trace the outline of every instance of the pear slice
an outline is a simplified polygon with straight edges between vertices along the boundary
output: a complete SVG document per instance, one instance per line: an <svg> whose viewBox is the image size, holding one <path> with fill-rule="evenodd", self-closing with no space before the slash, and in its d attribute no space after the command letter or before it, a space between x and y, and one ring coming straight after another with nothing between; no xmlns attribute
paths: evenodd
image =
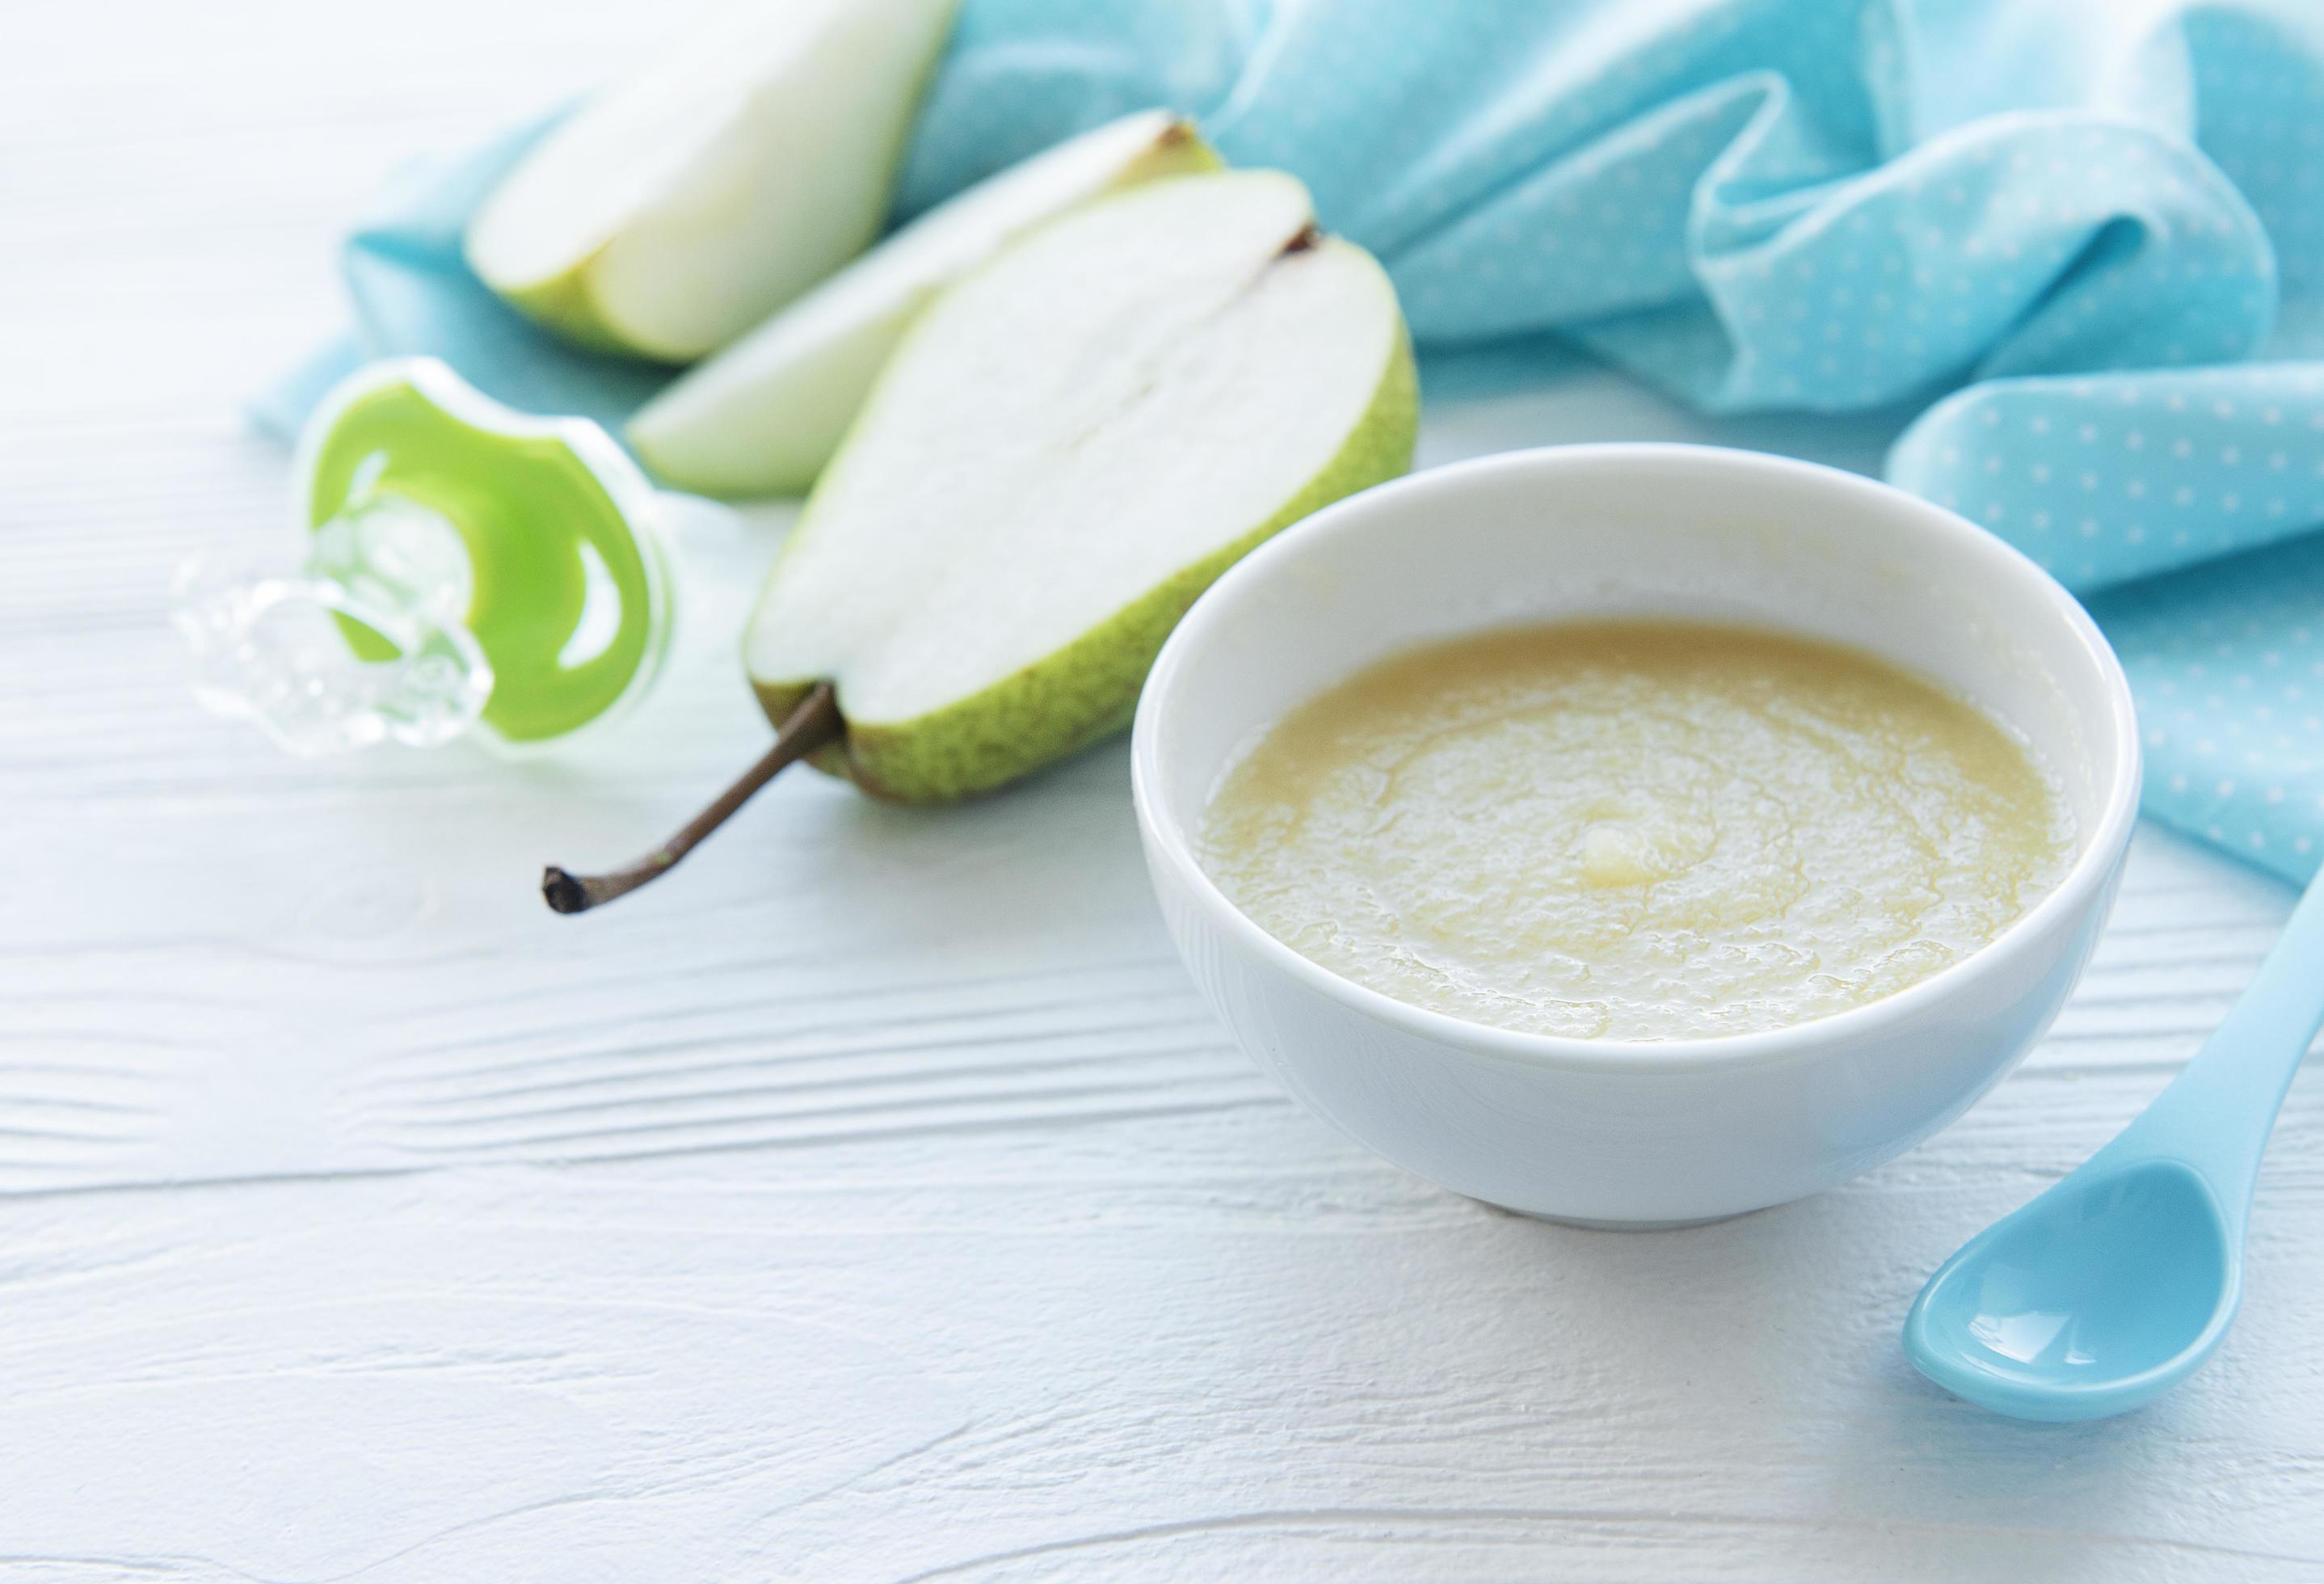
<svg viewBox="0 0 2324 1584"><path fill-rule="evenodd" d="M1040 223L1103 193L1163 177L1218 169L1218 161L1189 124L1159 110L1131 115L1074 138L995 175L935 208L675 382L638 413L627 429L632 447L665 483L700 493L728 496L804 493L835 452L878 374L912 320L939 291Z"/></svg>
<svg viewBox="0 0 2324 1584"><path fill-rule="evenodd" d="M1405 327L1388 277L1365 252L1317 232L1306 190L1279 171L1241 171L1158 180L1078 208L1040 228L941 296L908 331L776 562L745 639L745 666L764 709L785 726L774 749L705 814L638 865L591 879L548 870L543 895L558 912L582 911L662 874L775 772L802 756L881 797L935 803L982 792L1040 768L1126 724L1150 663L1178 618L1221 571L1277 530L1333 501L1407 468L1416 426L1416 385Z"/></svg>
<svg viewBox="0 0 2324 1584"><path fill-rule="evenodd" d="M500 183L472 219L465 241L470 268L512 305L581 345L671 361L691 360L728 342L858 254L878 233L918 97L948 29L956 0L754 0L687 36L659 64L599 96L546 135Z"/></svg>

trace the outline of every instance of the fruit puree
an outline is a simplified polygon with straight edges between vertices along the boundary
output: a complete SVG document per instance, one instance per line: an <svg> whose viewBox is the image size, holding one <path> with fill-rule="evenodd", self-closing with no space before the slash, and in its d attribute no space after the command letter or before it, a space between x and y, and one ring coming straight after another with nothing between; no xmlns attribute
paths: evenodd
<svg viewBox="0 0 2324 1584"><path fill-rule="evenodd" d="M1771 632L1693 623L1625 620L1496 631L1397 654L1300 705L1249 747L1217 787L1203 824L1202 861L1226 895L1262 927L1319 965L1397 999L1467 1020L1536 1033L1634 1042L1731 1035L1789 1026L1874 1001L1929 976L1993 939L2058 882L2072 856L2064 802L2017 739L1974 706L1868 654Z"/></svg>

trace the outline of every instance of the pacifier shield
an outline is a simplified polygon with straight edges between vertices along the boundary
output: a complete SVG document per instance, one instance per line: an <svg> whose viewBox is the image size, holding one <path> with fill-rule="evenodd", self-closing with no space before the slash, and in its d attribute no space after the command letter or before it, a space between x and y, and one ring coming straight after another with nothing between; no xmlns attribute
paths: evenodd
<svg viewBox="0 0 2324 1584"><path fill-rule="evenodd" d="M446 613L467 630L488 660L493 681L477 725L509 746L540 743L577 730L645 691L667 652L671 625L670 576L655 518L655 493L633 463L602 429L582 419L536 419L491 401L436 359L407 358L374 364L353 375L323 401L303 441L297 507L303 525L318 532L392 502L410 504L454 529L466 556L466 611ZM360 659L386 661L397 652L380 634L343 620L340 630Z"/></svg>

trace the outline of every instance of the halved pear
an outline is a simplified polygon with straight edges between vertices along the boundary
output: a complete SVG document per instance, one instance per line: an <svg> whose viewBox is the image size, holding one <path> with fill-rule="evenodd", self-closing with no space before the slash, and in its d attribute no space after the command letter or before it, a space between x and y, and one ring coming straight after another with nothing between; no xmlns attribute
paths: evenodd
<svg viewBox="0 0 2324 1584"><path fill-rule="evenodd" d="M1416 424L1416 385L1404 323L1386 272L1358 246L1318 235L1305 189L1278 171L1185 177L1142 187L1056 220L948 293L915 326L816 492L771 574L745 640L746 668L770 716L783 721L819 680L833 683L845 740L817 760L877 795L909 801L947 800L985 790L1045 765L1127 723L1147 670L1178 617L1228 565L1290 521L1408 467Z"/></svg>
<svg viewBox="0 0 2324 1584"><path fill-rule="evenodd" d="M1160 110L1135 114L1081 134L991 177L936 207L675 382L639 412L627 428L631 446L664 483L698 493L729 496L801 493L811 484L836 449L873 382L911 322L941 290L1035 226L1095 197L1151 180L1216 169L1219 162L1189 124Z"/></svg>
<svg viewBox="0 0 2324 1584"><path fill-rule="evenodd" d="M949 25L956 0L753 0L689 35L650 69L598 96L531 149L483 204L466 233L466 258L481 279L519 309L582 345L672 361L689 361L730 341L862 252L882 223L912 115Z"/></svg>
<svg viewBox="0 0 2324 1584"><path fill-rule="evenodd" d="M586 910L663 874L773 775L801 756L882 797L935 803L983 791L1039 769L1127 723L1150 663L1185 608L1233 561L1291 521L1408 467L1416 424L1416 387L1406 329L1388 277L1363 250L1317 232L1306 190L1279 171L1244 171L1158 180L1074 210L1040 228L941 296L908 332L774 565L745 639L746 668L765 711L783 726L776 746L703 815L638 864L598 878L547 870L543 896L560 913Z"/></svg>

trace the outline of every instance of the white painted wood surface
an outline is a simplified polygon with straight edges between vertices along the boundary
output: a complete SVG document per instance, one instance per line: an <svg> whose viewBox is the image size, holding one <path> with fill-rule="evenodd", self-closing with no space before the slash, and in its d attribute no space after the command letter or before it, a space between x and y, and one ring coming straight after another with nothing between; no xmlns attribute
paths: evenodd
<svg viewBox="0 0 2324 1584"><path fill-rule="evenodd" d="M2161 1085L2230 1000L2289 905L2282 888L2151 832L2089 983L2029 1065L1956 1127L1898 1162L1817 1201L1688 1233L1595 1235L1497 1215L1379 1164L1302 1116L1226 1046L1171 957L1143 888L1118 744L998 800L936 816L878 809L816 778L787 783L659 891L585 921L550 917L530 891L539 863L618 859L687 810L763 739L730 656L737 614L779 525L691 515L685 650L650 709L584 754L512 768L459 752L302 766L192 710L162 611L169 568L193 548L279 543L284 460L242 430L235 402L336 320L329 238L402 153L458 145L616 67L659 8L593 0L201 6L118 0L17 8L0 64L0 1576L12 1580L1320 1578L2318 1579L2324 1556L2324 1082L2301 1078L2261 1183L2245 1319L2193 1386L2135 1420L2062 1431L1998 1423L1919 1383L1895 1343L1904 1303L1957 1240L2073 1165ZM1646 398L1592 379L1434 415L1428 458L1557 437L1690 429ZM1835 428L1843 453L1877 456L1878 424Z"/></svg>

